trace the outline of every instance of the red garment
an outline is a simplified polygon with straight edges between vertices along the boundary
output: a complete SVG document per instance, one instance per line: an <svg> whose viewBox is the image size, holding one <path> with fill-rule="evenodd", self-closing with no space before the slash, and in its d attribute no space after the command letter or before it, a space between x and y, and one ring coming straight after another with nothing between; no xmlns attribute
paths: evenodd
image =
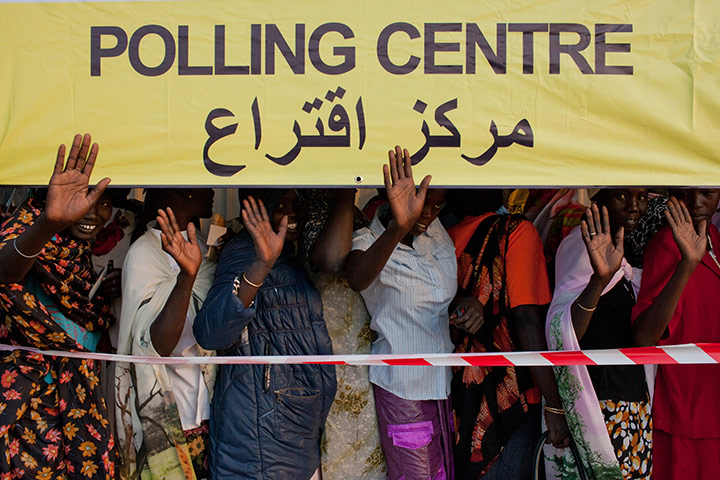
<svg viewBox="0 0 720 480"><path fill-rule="evenodd" d="M543 253L543 246L538 233L533 224L528 221L522 221L509 238L506 265L506 277L510 308L522 305L544 305L549 304L552 298ZM448 232L456 248L456 257L460 257L479 224L490 215L496 215L491 212L475 217L467 217L457 225L450 228Z"/></svg>
<svg viewBox="0 0 720 480"><path fill-rule="evenodd" d="M654 427L671 435L694 439L720 438L720 409L717 402L720 397L720 367L716 365L660 365L656 377L653 410ZM706 342L720 342L720 269L707 252L693 273L683 291L676 309L668 326L669 335L659 341L657 345L667 345ZM646 250L642 281L637 303L633 310L633 321L649 307L671 277L681 257L679 250L674 241L669 227L665 227L653 238ZM714 226L708 225L708 232L716 248L720 248L720 234ZM659 460L660 454L656 447L654 458ZM678 459L678 452L672 451L672 459ZM664 470L656 464L655 473ZM700 478L686 475L685 478ZM720 473L715 477L702 478L720 478Z"/></svg>
<svg viewBox="0 0 720 480"><path fill-rule="evenodd" d="M660 430L655 429L653 433L653 480L700 480L720 478L720 438L704 439L691 439L670 435Z"/></svg>

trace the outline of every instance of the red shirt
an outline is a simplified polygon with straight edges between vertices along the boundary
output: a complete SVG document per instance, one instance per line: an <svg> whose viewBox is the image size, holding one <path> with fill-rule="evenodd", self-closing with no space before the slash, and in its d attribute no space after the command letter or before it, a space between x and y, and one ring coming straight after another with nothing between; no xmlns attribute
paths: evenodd
<svg viewBox="0 0 720 480"><path fill-rule="evenodd" d="M720 409L717 402L720 397L720 365L660 365L657 372L653 410L654 427L670 434L688 438L720 438ZM708 342L720 342L720 269L708 252L696 268L685 287L668 326L669 335L659 341L657 345L667 345ZM637 303L633 310L633 320L649 307L671 277L681 257L679 250L673 239L670 227L664 227L653 239L647 247L642 281ZM720 232L710 224L708 230L714 246L720 251Z"/></svg>

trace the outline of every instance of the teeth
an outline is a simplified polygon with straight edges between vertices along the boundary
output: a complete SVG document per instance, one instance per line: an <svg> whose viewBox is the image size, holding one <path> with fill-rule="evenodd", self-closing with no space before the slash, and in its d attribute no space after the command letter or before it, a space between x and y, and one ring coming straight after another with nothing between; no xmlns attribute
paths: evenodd
<svg viewBox="0 0 720 480"><path fill-rule="evenodd" d="M291 223L286 227L290 230L293 230L297 228L298 224L296 223Z"/></svg>
<svg viewBox="0 0 720 480"><path fill-rule="evenodd" d="M76 224L80 230L89 231L87 232L94 230L96 226L95 225L87 224Z"/></svg>

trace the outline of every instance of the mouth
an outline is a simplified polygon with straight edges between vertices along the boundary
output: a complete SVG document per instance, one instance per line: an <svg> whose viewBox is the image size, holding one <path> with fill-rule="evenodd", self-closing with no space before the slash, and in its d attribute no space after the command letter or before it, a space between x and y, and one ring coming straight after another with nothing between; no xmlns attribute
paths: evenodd
<svg viewBox="0 0 720 480"><path fill-rule="evenodd" d="M691 216L693 223L697 224L698 223L704 220L708 220L709 219L709 215L705 214L696 214Z"/></svg>
<svg viewBox="0 0 720 480"><path fill-rule="evenodd" d="M75 224L76 227L80 232L88 234L93 232L94 231L98 228L98 224L90 224L79 223Z"/></svg>
<svg viewBox="0 0 720 480"><path fill-rule="evenodd" d="M621 221L621 225L627 228L636 228L639 223L639 218L626 218Z"/></svg>
<svg viewBox="0 0 720 480"><path fill-rule="evenodd" d="M428 227L429 226L423 223L417 222L415 225L415 230L419 231L420 232L425 232L427 229Z"/></svg>
<svg viewBox="0 0 720 480"><path fill-rule="evenodd" d="M296 222L292 222L294 223L288 223L287 228L287 229L289 232L293 232L297 230L298 226L298 223Z"/></svg>

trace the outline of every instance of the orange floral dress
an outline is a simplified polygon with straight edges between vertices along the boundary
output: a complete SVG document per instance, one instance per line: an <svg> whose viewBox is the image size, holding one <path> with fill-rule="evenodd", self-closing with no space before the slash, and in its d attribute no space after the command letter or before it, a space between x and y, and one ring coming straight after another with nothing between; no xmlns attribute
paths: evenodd
<svg viewBox="0 0 720 480"><path fill-rule="evenodd" d="M107 418L107 410L100 386L100 365L92 360L85 360L53 357L21 350L14 350L0 359L0 480L22 478L42 480L57 479L116 479L114 441ZM97 334L109 328L112 321L106 302L98 295L91 301L86 297L95 279L90 258L90 245L59 233L49 241L35 261L30 274L35 276L44 294L52 300L53 306L43 304L34 293L23 284L0 284L0 311L4 313L4 322L0 324L0 343L43 349L79 352L88 351L70 332L74 329ZM21 206L0 228L0 248L13 248L12 241L34 222L41 211L31 200ZM51 313L51 307L71 322L72 328L63 327Z"/></svg>

